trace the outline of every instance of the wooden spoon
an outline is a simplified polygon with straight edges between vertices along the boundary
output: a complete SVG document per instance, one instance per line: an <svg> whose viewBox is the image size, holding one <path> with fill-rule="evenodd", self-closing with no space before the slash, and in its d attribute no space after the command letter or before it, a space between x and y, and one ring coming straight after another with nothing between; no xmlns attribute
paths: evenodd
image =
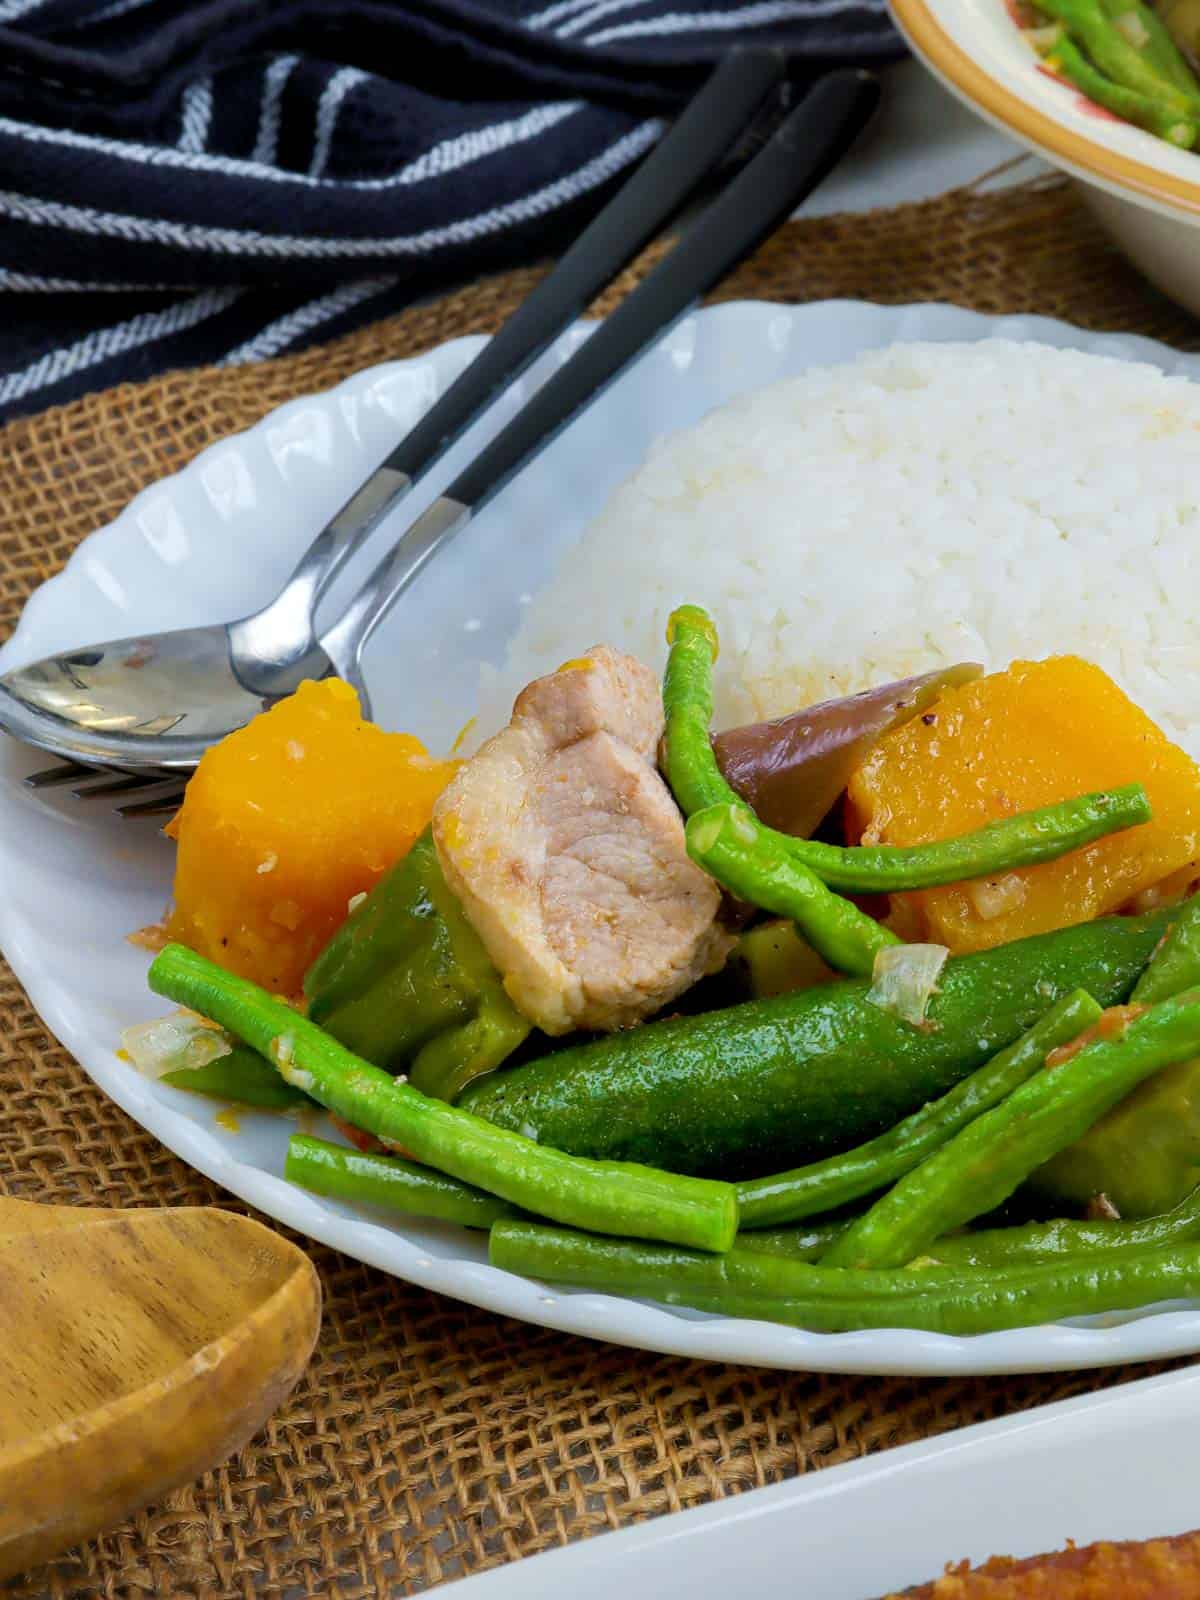
<svg viewBox="0 0 1200 1600"><path fill-rule="evenodd" d="M320 1281L303 1251L242 1215L210 1208L107 1210L44 1206L0 1197L0 1579L9 1577L108 1527L217 1463L249 1439L294 1387L312 1352L320 1322Z"/></svg>

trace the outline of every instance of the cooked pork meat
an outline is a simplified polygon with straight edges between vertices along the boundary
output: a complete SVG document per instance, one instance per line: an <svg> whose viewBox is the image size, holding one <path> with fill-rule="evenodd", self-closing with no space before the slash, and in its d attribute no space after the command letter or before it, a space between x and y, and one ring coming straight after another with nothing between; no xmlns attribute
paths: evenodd
<svg viewBox="0 0 1200 1600"><path fill-rule="evenodd" d="M443 872L499 970L515 1003L546 1033L618 1028L646 1018L724 962L732 941L716 921L719 889L687 856L680 815L654 763L663 724L660 688L653 672L631 657L599 646L529 686L518 697L511 722L459 770L434 807L433 833Z"/></svg>

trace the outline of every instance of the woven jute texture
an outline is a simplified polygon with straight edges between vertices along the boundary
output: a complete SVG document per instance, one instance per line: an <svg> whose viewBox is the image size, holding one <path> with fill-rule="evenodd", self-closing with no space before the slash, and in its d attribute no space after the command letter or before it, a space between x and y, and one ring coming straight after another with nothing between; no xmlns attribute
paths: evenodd
<svg viewBox="0 0 1200 1600"><path fill-rule="evenodd" d="M312 1366L289 1402L243 1454L107 1536L12 1585L17 1596L395 1596L637 1521L1131 1377L1134 1371L921 1381L762 1372L643 1354L522 1326L413 1288L323 1248L313 1249L327 1298L323 1332ZM369 363L403 356L465 333L491 330L537 279L532 269L469 288L316 351L256 367L183 373L97 395L8 427L0 436L0 634L8 632L31 588L58 569L82 537L114 516L139 489L292 396L326 387ZM989 194L961 193L897 210L791 224L723 289L722 296L806 300L844 296L886 302L949 301L991 313L1043 312L1099 329L1138 331L1187 347L1200 343L1200 327L1143 285L1112 251L1069 190L1058 181ZM122 1205L232 1203L105 1100L42 1025L6 968L0 976L0 1190L53 1203Z"/></svg>

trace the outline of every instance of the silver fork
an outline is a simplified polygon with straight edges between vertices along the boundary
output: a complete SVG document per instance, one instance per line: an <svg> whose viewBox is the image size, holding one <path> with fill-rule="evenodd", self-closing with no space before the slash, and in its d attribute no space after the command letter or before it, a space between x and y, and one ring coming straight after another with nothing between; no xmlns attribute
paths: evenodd
<svg viewBox="0 0 1200 1600"><path fill-rule="evenodd" d="M879 84L870 74L845 69L824 78L688 229L679 243L399 538L332 626L314 640L311 613L327 581L450 438L430 421L479 366L479 359L322 533L277 601L251 618L215 628L185 630L89 647L34 664L0 678L0 727L73 762L80 790L112 794L112 787L85 782L88 768L118 769L117 793L190 770L206 748L304 679L337 674L355 687L370 712L361 665L364 646L386 614L426 566L533 456L783 221L847 151L878 104ZM628 196L636 190L632 208L642 243L663 219L662 179L641 183L669 145L678 152L663 168L671 183L672 212L729 142L728 126L718 142L710 134L717 110L728 125L728 96L698 117L723 67L657 151L545 282L550 283L571 262L571 288L555 291L553 318L541 311L533 322L560 330L564 303L578 300L580 281L596 284L596 263L577 261L579 245L617 210L596 246L606 251L605 283L629 257ZM485 401L451 411L461 426L515 373L510 353L501 378L491 364ZM172 803L158 794L120 805L123 815L154 815ZM693 119L707 158L698 171L693 143L676 138ZM742 76L739 127L747 120L750 78ZM766 70L753 78L754 108L762 101ZM536 292L483 354L504 337L535 299ZM36 787L60 781L54 773L33 775Z"/></svg>
<svg viewBox="0 0 1200 1600"><path fill-rule="evenodd" d="M67 762L26 775L25 785L39 791L75 785L70 792L79 800L110 798L117 795L131 795L137 798L125 800L113 807L117 814L128 819L174 813L182 802L185 783L179 772L155 772L151 770L129 773L116 768L96 768L73 762Z"/></svg>

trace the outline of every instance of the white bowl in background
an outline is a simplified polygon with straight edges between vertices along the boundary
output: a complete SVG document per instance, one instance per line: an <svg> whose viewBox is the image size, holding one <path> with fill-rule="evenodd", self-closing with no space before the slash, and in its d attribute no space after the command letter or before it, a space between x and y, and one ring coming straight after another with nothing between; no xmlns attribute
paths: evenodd
<svg viewBox="0 0 1200 1600"><path fill-rule="evenodd" d="M1085 201L1116 242L1148 278L1183 307L1200 316L1200 153L1182 150L1101 110L1068 84L1048 73L1023 37L1004 0L889 0L892 15L913 51L950 91L990 122L1054 165L1079 180Z"/></svg>

